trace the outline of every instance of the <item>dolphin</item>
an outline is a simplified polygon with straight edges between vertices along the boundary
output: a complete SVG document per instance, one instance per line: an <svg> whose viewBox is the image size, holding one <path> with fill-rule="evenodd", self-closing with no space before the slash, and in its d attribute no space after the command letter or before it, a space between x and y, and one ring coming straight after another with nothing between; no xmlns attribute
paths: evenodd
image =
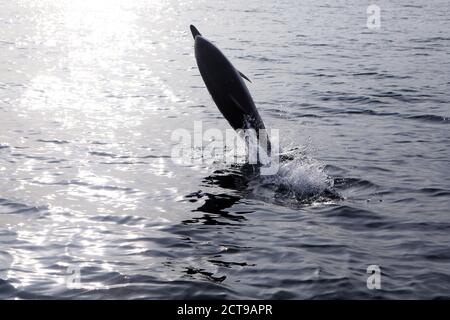
<svg viewBox="0 0 450 320"><path fill-rule="evenodd" d="M194 39L195 57L201 75L208 90L219 110L232 127L241 134L243 130L253 129L258 141L258 143L267 156L270 156L271 145L263 121L256 108L255 104L243 79L251 82L244 74L237 70L219 49L212 43L199 33L195 26L190 25L190 29Z"/></svg>

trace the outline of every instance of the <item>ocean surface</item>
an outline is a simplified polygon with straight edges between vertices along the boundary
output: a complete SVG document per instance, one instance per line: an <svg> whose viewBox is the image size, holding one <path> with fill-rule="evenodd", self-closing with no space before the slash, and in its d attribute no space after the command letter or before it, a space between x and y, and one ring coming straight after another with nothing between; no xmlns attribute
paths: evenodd
<svg viewBox="0 0 450 320"><path fill-rule="evenodd" d="M114 0L62 1L0 1L0 299L239 299L382 299L450 298L450 1L326 1L320 0L236 1L118 1ZM193 148L192 161L175 162L173 132L193 132L197 120L204 128L230 129L204 87L195 59L189 24L194 25L223 52L253 83L246 83L268 128L279 130L279 146L284 154L277 174L265 177L247 165L222 161L201 161L202 148ZM367 25L369 4L380 6L380 23L375 29ZM380 281L375 288L366 282L376 275ZM367 272L374 264L381 274Z"/></svg>

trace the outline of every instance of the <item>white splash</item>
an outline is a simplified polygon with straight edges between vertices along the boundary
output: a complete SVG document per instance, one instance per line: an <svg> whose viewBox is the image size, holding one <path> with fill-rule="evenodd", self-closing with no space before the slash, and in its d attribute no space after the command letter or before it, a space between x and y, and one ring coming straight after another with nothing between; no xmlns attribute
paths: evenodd
<svg viewBox="0 0 450 320"><path fill-rule="evenodd" d="M273 157L282 157L279 163L279 168L276 174L272 175L260 176L263 185L268 186L287 197L294 197L298 199L305 199L311 197L320 196L333 187L333 180L327 174L325 170L325 164L309 156L307 151L307 147L286 152L280 155L273 155Z"/></svg>

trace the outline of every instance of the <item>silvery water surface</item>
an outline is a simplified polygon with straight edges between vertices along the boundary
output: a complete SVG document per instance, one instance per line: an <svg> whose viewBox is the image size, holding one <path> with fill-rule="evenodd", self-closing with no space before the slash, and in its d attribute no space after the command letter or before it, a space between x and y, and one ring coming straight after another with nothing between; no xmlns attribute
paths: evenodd
<svg viewBox="0 0 450 320"><path fill-rule="evenodd" d="M0 298L21 299L50 298L229 298L314 299L323 298L450 298L450 132L450 79L449 1L379 1L381 24L379 29L367 28L367 1L168 1L1 1L0 23ZM266 125L280 130L280 147L291 155L274 177L259 177L246 166L221 162L178 165L171 160L173 131L181 128L193 133L194 121L202 121L203 128L230 128L209 97L196 65L189 26L192 22L211 40L254 82L248 85ZM366 284L368 265L378 265L381 270L381 289L369 290Z"/></svg>

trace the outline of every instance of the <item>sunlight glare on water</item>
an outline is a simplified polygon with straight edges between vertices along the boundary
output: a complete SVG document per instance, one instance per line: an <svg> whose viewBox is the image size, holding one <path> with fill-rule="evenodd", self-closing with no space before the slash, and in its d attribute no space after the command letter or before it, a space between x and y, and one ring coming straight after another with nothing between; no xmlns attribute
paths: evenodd
<svg viewBox="0 0 450 320"><path fill-rule="evenodd" d="M41 298L271 298L449 298L449 282L449 140L449 6L448 1L378 1L382 14L380 30L367 29L366 2L291 1L129 1L111 0L67 1L0 1L0 240L0 298L36 299ZM267 128L279 129L280 147L287 159L276 176L261 177L251 166L221 162L178 164L170 157L176 142L170 138L177 128L192 133L195 121L201 121L204 130L230 128L210 98L196 65L189 25L194 24L253 82L247 84ZM366 268L375 263L383 269L382 290L371 291L366 288ZM197 148L192 157L201 161L204 148Z"/></svg>

